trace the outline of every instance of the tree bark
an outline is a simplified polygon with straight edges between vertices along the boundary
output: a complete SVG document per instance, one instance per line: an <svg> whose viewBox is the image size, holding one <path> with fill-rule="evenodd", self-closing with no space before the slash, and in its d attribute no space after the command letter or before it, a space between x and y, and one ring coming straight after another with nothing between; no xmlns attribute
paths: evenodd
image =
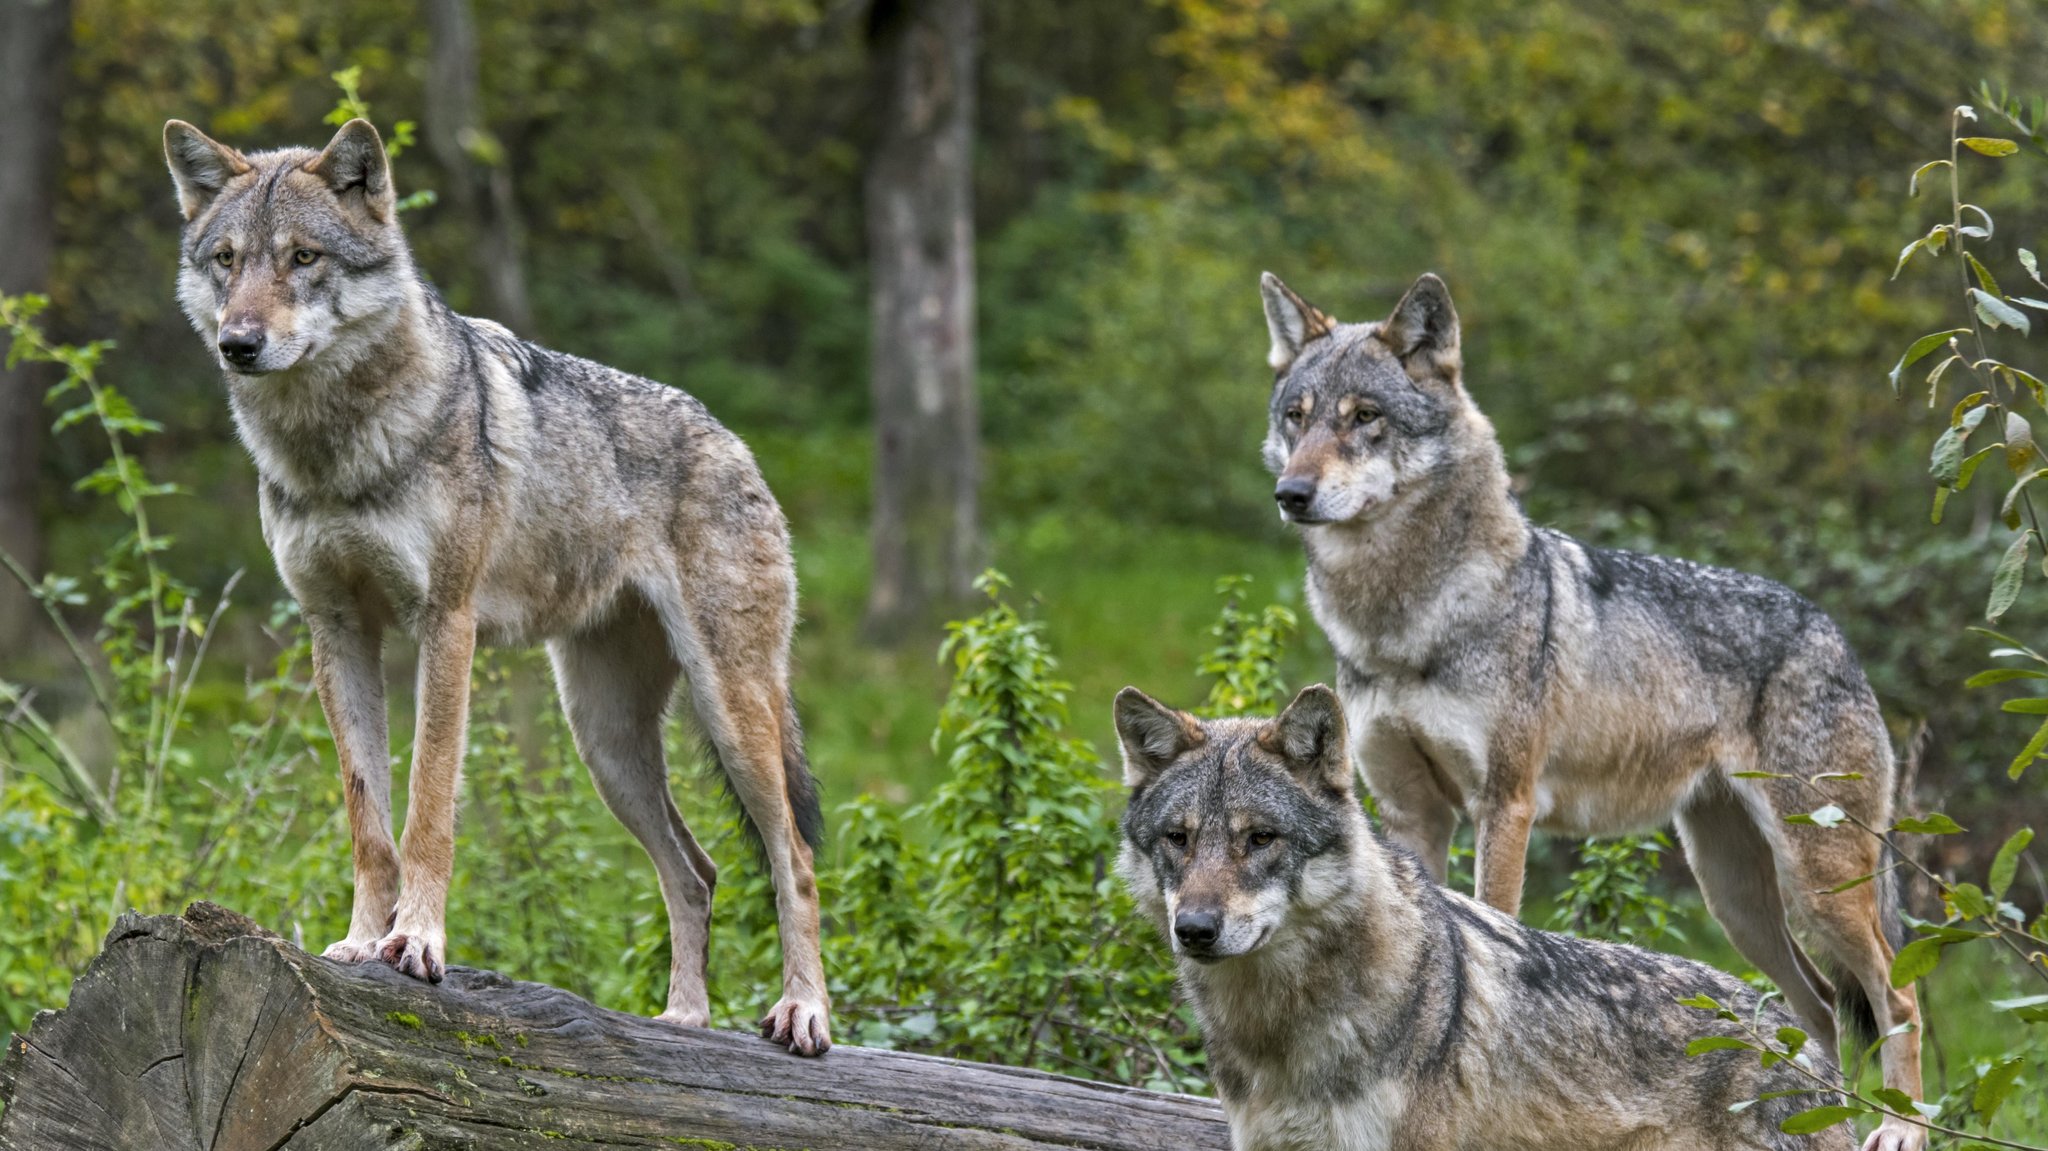
<svg viewBox="0 0 2048 1151"><path fill-rule="evenodd" d="M875 425L873 572L867 609L868 632L876 639L895 640L938 599L966 597L979 560L979 408L975 385L974 223L972 205L972 134L979 18L975 0L875 0L870 11L869 43L878 132L865 174L866 219L872 277L871 383Z"/></svg>
<svg viewBox="0 0 2048 1151"><path fill-rule="evenodd" d="M71 0L0 0L0 293L47 292L55 240L62 93L69 64ZM23 365L10 370L0 366L0 545L32 575L40 575L43 559L37 493L44 415L42 393L50 381L44 365ZM34 602L11 577L0 571L0 652L17 650L33 629Z"/></svg>
<svg viewBox="0 0 2048 1151"><path fill-rule="evenodd" d="M475 221L481 235L475 248L476 270L481 286L480 311L523 336L531 336L531 318L522 266L523 232L504 148L485 126L481 112L478 39L469 0L427 0L425 11L432 55L425 89L425 142L444 172L448 198L465 220Z"/></svg>
<svg viewBox="0 0 2048 1151"><path fill-rule="evenodd" d="M750 1035L685 1028L594 1007L562 990L454 967L441 985L420 984L380 964L346 966L309 955L238 915L201 902L179 917L122 916L63 1011L42 1013L0 1065L0 1150L21 1151L146 1148L168 1151L350 1151L432 1149L804 1148L822 1151L916 1148L1029 1151L1228 1147L1221 1110L1210 1101L932 1057L847 1047L804 1060Z"/></svg>

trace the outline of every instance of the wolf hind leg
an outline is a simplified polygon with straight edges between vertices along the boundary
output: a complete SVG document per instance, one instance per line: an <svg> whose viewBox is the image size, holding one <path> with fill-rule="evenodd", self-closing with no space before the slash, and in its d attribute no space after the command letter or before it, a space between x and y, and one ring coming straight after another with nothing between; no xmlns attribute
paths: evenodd
<svg viewBox="0 0 2048 1151"><path fill-rule="evenodd" d="M671 932L671 967L667 1003L661 1017L690 1027L709 1024L707 977L710 917L717 870L685 824L669 789L663 745L664 717L679 671L663 637L659 620L637 601L602 628L549 642L548 649L575 743L605 804L646 850L655 867Z"/></svg>
<svg viewBox="0 0 2048 1151"><path fill-rule="evenodd" d="M822 968L819 903L811 841L817 830L817 799L803 757L787 681L787 650L794 614L793 573L782 567L781 577L701 556L681 569L693 601L686 604L679 592L651 596L684 673L694 711L758 840L774 885L783 962L783 995L762 1020L762 1035L802 1056L829 1050L829 997Z"/></svg>
<svg viewBox="0 0 2048 1151"><path fill-rule="evenodd" d="M1866 1043L1904 1023L1912 1028L1884 1040L1881 1052L1884 1085L1922 1099L1920 1016L1914 987L1892 988L1889 975L1900 939L1895 883L1883 870L1883 846L1877 838L1846 822L1837 827L1782 825L1776 830L1785 889L1797 920L1810 934L1825 967L1839 972L1838 1000L1845 1023L1865 1021L1875 1028ZM1809 779L1827 772L1839 777L1813 785L1767 780L1763 790L1778 817L1831 802L1863 824L1879 830L1889 826L1894 771L1889 737L1868 687L1855 694L1843 693L1840 676L1827 674L1843 664L1838 638L1788 667L1765 700L1763 762L1773 770ZM1863 1151L1919 1151L1925 1144L1927 1129L1888 1117L1866 1140ZM1850 884L1875 874L1875 881Z"/></svg>
<svg viewBox="0 0 2048 1151"><path fill-rule="evenodd" d="M1676 823L1687 858L1708 907L1736 949L1778 986L1813 1036L1827 1041L1835 1035L1834 992L1829 982L1791 935L1772 847L1747 805L1719 783L1707 787L1677 812Z"/></svg>

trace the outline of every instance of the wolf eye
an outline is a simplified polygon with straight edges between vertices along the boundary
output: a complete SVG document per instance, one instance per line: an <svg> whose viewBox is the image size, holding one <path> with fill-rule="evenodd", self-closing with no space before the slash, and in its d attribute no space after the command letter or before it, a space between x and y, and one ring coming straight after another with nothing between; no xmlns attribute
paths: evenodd
<svg viewBox="0 0 2048 1151"><path fill-rule="evenodd" d="M302 266L312 265L319 257L320 253L312 249L306 248L300 248L295 251L293 257L295 264Z"/></svg>
<svg viewBox="0 0 2048 1151"><path fill-rule="evenodd" d="M1184 848L1187 844L1187 836L1184 831L1176 830L1165 833L1164 838L1175 847Z"/></svg>
<svg viewBox="0 0 2048 1151"><path fill-rule="evenodd" d="M216 253L215 259L218 264L223 267L231 267L234 259L234 254L232 250L224 249Z"/></svg>
<svg viewBox="0 0 2048 1151"><path fill-rule="evenodd" d="M1370 407L1360 407L1354 414L1353 421L1356 426L1362 427L1380 418L1381 414L1378 410Z"/></svg>
<svg viewBox="0 0 2048 1151"><path fill-rule="evenodd" d="M1270 845L1275 841L1276 837L1275 833L1264 831L1258 831L1248 836L1247 841L1248 846L1254 850L1261 849Z"/></svg>
<svg viewBox="0 0 2048 1151"><path fill-rule="evenodd" d="M1291 407L1284 412L1284 419L1291 424L1297 424L1301 422L1304 416L1302 409L1298 407Z"/></svg>

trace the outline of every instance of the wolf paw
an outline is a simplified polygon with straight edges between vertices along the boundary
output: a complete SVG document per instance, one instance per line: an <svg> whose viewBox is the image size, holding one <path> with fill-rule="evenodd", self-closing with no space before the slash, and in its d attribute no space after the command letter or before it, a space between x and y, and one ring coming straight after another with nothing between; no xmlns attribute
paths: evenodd
<svg viewBox="0 0 2048 1151"><path fill-rule="evenodd" d="M654 1017L659 1021L670 1023L678 1026L700 1028L709 1026L709 1017L708 1010L701 1008L678 1009L671 1008Z"/></svg>
<svg viewBox="0 0 2048 1151"><path fill-rule="evenodd" d="M775 1005L761 1021L761 1035L775 1044L786 1046L792 1053L807 1056L820 1055L831 1048L828 1013L822 1001L785 998Z"/></svg>
<svg viewBox="0 0 2048 1151"><path fill-rule="evenodd" d="M323 957L343 964L359 964L375 958L378 952L378 941L373 939L359 939L351 937L331 944L322 953Z"/></svg>
<svg viewBox="0 0 2048 1151"><path fill-rule="evenodd" d="M377 958L401 973L431 983L440 983L444 973L443 959L445 944L439 933L393 931L374 944Z"/></svg>
<svg viewBox="0 0 2048 1151"><path fill-rule="evenodd" d="M1926 1129L1896 1119L1888 1118L1865 1139L1861 1151L1922 1151L1926 1142Z"/></svg>

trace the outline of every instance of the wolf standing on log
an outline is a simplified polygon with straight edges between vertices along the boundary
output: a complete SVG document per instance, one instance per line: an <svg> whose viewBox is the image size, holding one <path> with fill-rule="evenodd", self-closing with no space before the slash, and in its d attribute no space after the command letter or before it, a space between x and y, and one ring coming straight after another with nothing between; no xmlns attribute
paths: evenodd
<svg viewBox="0 0 2048 1151"><path fill-rule="evenodd" d="M1895 892L1887 874L1843 892L1832 889L1881 870L1879 843L1855 830L1785 825L1783 816L1819 805L1798 780L1735 778L1740 772L1861 775L1825 783L1830 800L1874 827L1890 822L1893 751L1874 696L1840 629L1814 605L1771 580L1685 561L1591 547L1529 522L1514 498L1496 434L1463 385L1459 324L1445 284L1423 275L1382 323L1340 324L1268 274L1261 280L1274 380L1263 452L1283 519L1298 524L1308 558L1307 600L1334 648L1357 763L1381 807L1389 837L1414 851L1441 882L1458 813L1475 820L1478 898L1510 915L1518 911L1532 827L1575 836L1609 835L1675 821L1707 904L1738 949L1777 984L1812 1034L1833 1036L1838 999L1851 1023L1916 1024L1883 1046L1884 1083L1920 1098L1919 1014L1913 987L1891 988L1888 971L1900 942ZM1888 1118L1865 1143L1866 1151L1917 1151L1925 1129ZM1793 924L1805 930L1839 981L1831 984L1793 938Z"/></svg>
<svg viewBox="0 0 2048 1151"><path fill-rule="evenodd" d="M348 935L325 952L341 962L383 961L416 978L439 980L446 957L445 909L474 644L546 642L573 737L604 801L653 857L670 924L673 963L665 1019L696 1027L708 1023L706 967L715 867L685 825L668 790L662 726L678 676L773 873L783 955L783 996L762 1021L762 1034L802 1055L830 1046L812 854L822 822L787 679L796 586L785 521L746 446L686 393L519 340L499 325L454 314L415 269L399 225L387 155L372 125L353 119L324 148L241 153L176 120L165 126L165 150L184 216L178 299L223 368L234 421L258 468L264 537L311 630L315 683L337 746L353 840L354 904ZM409 806L401 843L392 841L382 638L397 627L418 640L418 709Z"/></svg>
<svg viewBox="0 0 2048 1151"><path fill-rule="evenodd" d="M1278 718L1200 721L1127 687L1116 699L1115 718L1131 795L1119 868L1140 906L1168 937L1201 1026L1209 1064L1239 1151L1456 1151L1510 1147L1536 1151L1849 1150L1854 1138L1840 1123L1807 1138L1779 1132L1780 1121L1821 1101L1812 1084L1783 1063L1766 1069L1752 1052L1725 1049L1688 1058L1687 1041L1706 1033L1739 1038L1741 1029L1677 1002L1705 992L1772 1033L1794 1019L1732 976L1679 957L1543 932L1439 886L1411 852L1379 841L1354 794L1343 707L1328 687L1308 687ZM1807 1056L1822 1077L1834 1074L1833 1055L1818 1041ZM1730 1112L1730 1106L1780 1091L1797 1093Z"/></svg>

